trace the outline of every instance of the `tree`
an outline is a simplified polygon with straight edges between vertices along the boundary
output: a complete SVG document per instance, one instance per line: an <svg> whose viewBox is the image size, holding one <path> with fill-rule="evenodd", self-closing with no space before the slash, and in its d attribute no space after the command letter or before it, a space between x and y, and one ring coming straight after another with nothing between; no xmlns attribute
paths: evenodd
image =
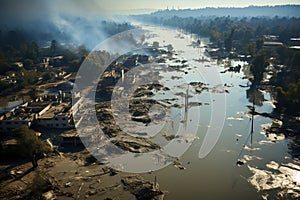
<svg viewBox="0 0 300 200"><path fill-rule="evenodd" d="M229 37L224 40L224 42L225 50L229 52L232 50L232 43L234 31L234 29L232 29L229 35Z"/></svg>
<svg viewBox="0 0 300 200"><path fill-rule="evenodd" d="M248 43L243 49L244 54L253 56L256 52L257 51L255 43Z"/></svg>
<svg viewBox="0 0 300 200"><path fill-rule="evenodd" d="M258 52L263 46L264 42L264 40L262 39L257 39L256 42L256 48Z"/></svg>
<svg viewBox="0 0 300 200"><path fill-rule="evenodd" d="M17 142L17 149L16 147L17 154L23 157L31 158L33 162L33 166L36 167L37 165L37 158L38 154L41 154L50 152L50 148L45 141L43 141L39 138L37 137L36 132L32 130L25 126L17 128L13 132L13 136L16 138Z"/></svg>
<svg viewBox="0 0 300 200"><path fill-rule="evenodd" d="M256 54L253 59L252 62L251 67L250 69L254 77L254 84L256 84L260 82L263 78L263 73L265 72L266 68L269 64L270 63L266 62L266 55L263 53L259 54Z"/></svg>
<svg viewBox="0 0 300 200"><path fill-rule="evenodd" d="M291 60L291 64L294 69L298 71L300 71L300 52L295 52L293 55L293 56Z"/></svg>
<svg viewBox="0 0 300 200"><path fill-rule="evenodd" d="M34 64L32 59L25 59L23 63L25 69L30 70L28 69L32 69L33 65Z"/></svg>
<svg viewBox="0 0 300 200"><path fill-rule="evenodd" d="M1 80L0 81L0 90L2 91L8 88L9 85L7 81Z"/></svg>
<svg viewBox="0 0 300 200"><path fill-rule="evenodd" d="M9 72L10 66L5 58L4 54L3 53L0 48L0 75L4 75L8 70Z"/></svg>
<svg viewBox="0 0 300 200"><path fill-rule="evenodd" d="M23 88L29 85L31 85L35 84L38 80L38 76L37 72L36 72L33 70L26 70L22 69L19 76L18 77L19 86Z"/></svg>
<svg viewBox="0 0 300 200"><path fill-rule="evenodd" d="M287 90L283 90L283 88L281 87L277 87L277 107L282 108L287 108L287 111L293 114L299 114L300 110L300 80L299 78L298 82L289 84Z"/></svg>
<svg viewBox="0 0 300 200"><path fill-rule="evenodd" d="M42 76L42 77L44 81L48 81L52 79L52 77L53 77L51 73L47 72L45 72Z"/></svg>
<svg viewBox="0 0 300 200"><path fill-rule="evenodd" d="M30 93L28 93L31 99L35 99L38 98L38 90L35 88L32 89L28 92Z"/></svg>
<svg viewBox="0 0 300 200"><path fill-rule="evenodd" d="M56 40L52 40L51 43L50 50L50 54L53 56L55 56L57 49L57 41Z"/></svg>

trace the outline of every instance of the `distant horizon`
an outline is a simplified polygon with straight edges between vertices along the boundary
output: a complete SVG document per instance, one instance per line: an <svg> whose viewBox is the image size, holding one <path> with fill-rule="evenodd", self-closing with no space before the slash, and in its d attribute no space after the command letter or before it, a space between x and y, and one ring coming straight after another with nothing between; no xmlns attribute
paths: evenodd
<svg viewBox="0 0 300 200"><path fill-rule="evenodd" d="M181 8L169 7L156 9L152 8L135 8L131 9L115 10L111 10L112 12L116 12L116 13L120 12L124 14L149 14L153 12L167 10L192 10L205 9L216 8L214 9L231 8L239 8L258 7L267 7L286 6L300 6L300 1L299 3L291 4L285 4L267 5L257 5L239 6L215 6L197 7L191 8L189 7L185 8ZM108 10L106 11L111 11L109 10Z"/></svg>
<svg viewBox="0 0 300 200"><path fill-rule="evenodd" d="M300 5L300 0L263 0L254 2L249 0L238 0L240 1L232 0L223 1L217 0L207 0L203 1L199 0L157 0L112 0L108 1L100 0L92 0L88 1L80 0L54 0L50 1L44 0L28 0L26 1L14 0L1 1L0 16L22 16L27 15L31 16L38 15L38 16L45 15L54 15L58 13L62 14L83 15L103 14L104 15L127 14L145 14L160 10L171 9L179 10L190 9L217 8L243 8L251 6L273 6L296 5Z"/></svg>

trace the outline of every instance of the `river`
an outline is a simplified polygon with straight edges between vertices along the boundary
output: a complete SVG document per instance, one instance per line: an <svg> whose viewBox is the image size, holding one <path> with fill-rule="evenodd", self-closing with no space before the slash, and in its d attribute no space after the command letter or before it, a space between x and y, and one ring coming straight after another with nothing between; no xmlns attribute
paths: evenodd
<svg viewBox="0 0 300 200"><path fill-rule="evenodd" d="M163 84L168 87L171 91L161 91L156 94L155 99L169 99L171 106L169 112L173 123L166 123L163 129L154 139L165 145L169 142L164 139L161 133L176 134L181 124L187 123L185 131L191 133L195 131L193 139L189 147L178 160L186 168L181 170L171 165L149 173L140 174L151 181L156 177L162 191L166 191L165 200L178 200L187 199L191 200L206 199L285 199L300 198L300 162L291 154L292 150L293 138L287 138L282 134L278 135L265 133L265 129L273 123L272 119L261 116L254 116L253 133L251 135L251 116L249 112L252 104L248 99L252 97L247 91L250 87L240 87L248 84L247 74L248 64L244 62L233 60L227 60L220 62L211 59L204 53L209 40L175 30L159 27L141 25L147 32L146 42L151 44L157 40L161 48L167 49L167 45L171 44L174 52L173 58L165 57L165 64L174 66L184 62L185 66L170 73L161 72ZM258 91L256 95L257 101L255 107L256 111L271 113L274 107L272 96L268 91ZM223 72L228 69L228 62L232 66L242 65L241 72ZM188 96L188 102L193 104L184 111L184 95ZM206 89L199 91L197 86L206 87ZM10 105L0 107L12 107L16 105ZM202 148L206 144L211 144L206 148ZM237 161L243 164L238 166ZM201 41L199 46L197 39ZM187 116L183 117L185 111Z"/></svg>
<svg viewBox="0 0 300 200"><path fill-rule="evenodd" d="M300 196L300 164L290 153L290 146L294 141L287 138L282 134L278 135L272 134L266 135L264 129L272 124L272 119L260 116L254 116L253 131L251 136L251 117L249 113L249 108L252 104L247 97L247 88L239 85L248 85L247 73L248 65L244 62L231 60L220 62L210 59L204 52L209 40L175 30L160 27L148 26L143 25L142 28L149 31L146 41L150 44L157 41L161 47L171 44L174 49L175 59L186 60L187 67L180 71L172 73L172 76L181 77L172 79L170 75L164 74L165 84L171 88L171 92L177 92L175 85L180 86L180 79L184 82L204 82L210 87L221 87L223 98L225 95L225 102L218 102L227 109L219 109L219 115L225 120L222 127L222 119L215 117L220 123L212 123L212 104L218 101L217 96L210 90L197 94L192 86L188 87L191 102L194 97L203 103L198 109L189 108L188 115L194 117L192 112L200 112L200 119L195 139L190 147L179 159L186 170L180 170L171 165L143 176L152 179L156 176L161 189L167 191L166 200L199 199L289 199ZM211 127L212 124L221 127L221 133L216 144L208 155L200 159L199 152L208 130L218 131L218 127ZM258 91L260 100L255 107L256 111L271 113L274 107L272 96L266 91ZM230 62L232 67L239 64L243 67L239 73L231 72L222 73ZM199 39L201 42L200 46L190 45ZM172 64L172 60L166 58L166 64ZM176 118L176 111L173 110L172 118ZM242 165L238 166L237 161L242 161ZM184 87L180 92L186 92ZM218 85L221 80L222 86Z"/></svg>

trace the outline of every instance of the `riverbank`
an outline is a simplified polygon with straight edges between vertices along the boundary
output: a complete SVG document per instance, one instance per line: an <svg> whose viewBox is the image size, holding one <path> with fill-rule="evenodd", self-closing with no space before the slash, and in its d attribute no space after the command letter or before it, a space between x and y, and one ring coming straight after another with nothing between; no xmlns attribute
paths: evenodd
<svg viewBox="0 0 300 200"><path fill-rule="evenodd" d="M34 170L30 162L18 165L13 167L4 163L1 164L1 176L0 199L21 199L34 196L41 194L42 199L93 199L109 200L110 199L126 199L131 200L138 199L142 200L147 199L154 199L159 200L163 199L163 193L159 188L157 182L154 182L155 177L151 180L146 180L138 175L132 175L118 172L98 162L87 152L85 151L78 153L73 153L54 155L50 155L38 161L39 167Z"/></svg>

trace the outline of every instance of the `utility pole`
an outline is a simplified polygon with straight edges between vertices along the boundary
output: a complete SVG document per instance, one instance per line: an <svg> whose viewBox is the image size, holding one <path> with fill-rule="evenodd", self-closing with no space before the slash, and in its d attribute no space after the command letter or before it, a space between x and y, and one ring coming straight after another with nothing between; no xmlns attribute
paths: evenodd
<svg viewBox="0 0 300 200"><path fill-rule="evenodd" d="M155 175L154 180L154 187L153 187L156 192L157 188L157 177Z"/></svg>
<svg viewBox="0 0 300 200"><path fill-rule="evenodd" d="M253 93L253 101L252 110L252 114L251 119L252 117L251 124L251 147L252 145L253 139L254 125L254 119L255 105L255 93Z"/></svg>

